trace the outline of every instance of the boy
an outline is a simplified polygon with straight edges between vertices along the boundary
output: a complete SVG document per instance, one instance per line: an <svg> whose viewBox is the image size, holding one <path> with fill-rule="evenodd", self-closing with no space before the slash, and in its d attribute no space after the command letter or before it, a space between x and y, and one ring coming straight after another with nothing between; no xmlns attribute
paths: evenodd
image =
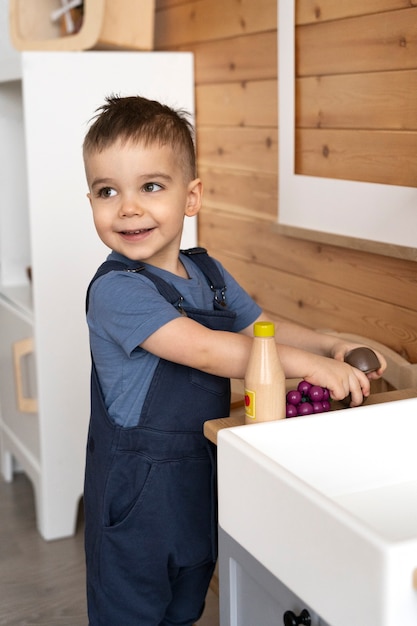
<svg viewBox="0 0 417 626"><path fill-rule="evenodd" d="M107 99L85 137L83 152L90 199L97 234L112 252L91 283L88 296L88 320L92 358L92 406L87 455L85 490L87 589L90 626L190 626L200 618L216 559L215 450L203 437L203 422L229 414L230 378L243 378L251 347L253 322L264 317L260 308L219 264L198 248L187 254L179 251L184 217L198 214L202 200L202 182L197 178L192 130L184 113L140 97L111 97ZM369 394L369 380L364 374L343 362L343 356L353 345L285 322L278 324L276 335L281 361L288 377L300 377L329 388L332 398L341 399L351 393L353 406Z"/></svg>

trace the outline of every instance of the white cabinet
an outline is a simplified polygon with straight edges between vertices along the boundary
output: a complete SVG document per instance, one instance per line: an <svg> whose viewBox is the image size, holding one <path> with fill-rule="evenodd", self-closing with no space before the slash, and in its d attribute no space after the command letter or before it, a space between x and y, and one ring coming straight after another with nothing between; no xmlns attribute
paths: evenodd
<svg viewBox="0 0 417 626"><path fill-rule="evenodd" d="M73 534L83 484L85 446L89 415L89 383L90 357L84 309L85 292L91 277L108 252L96 235L86 194L87 190L83 169L81 146L89 121L106 96L112 93L150 97L194 113L193 78L193 59L190 53L116 52L23 52L21 58L21 80L0 80L0 169L2 173L2 198L0 208L0 355L0 426L3 474L6 480L12 480L12 456L28 474L34 484L40 534L48 540ZM23 414L16 409L15 384L12 374L12 349L17 340L34 339L34 356L22 356L23 362L29 361L30 377L35 377L37 413ZM187 219L182 246L196 246L196 224L194 219ZM27 278L31 266L32 282Z"/></svg>
<svg viewBox="0 0 417 626"><path fill-rule="evenodd" d="M11 80L20 78L20 54L13 48L9 31L9 0L0 0L0 81Z"/></svg>
<svg viewBox="0 0 417 626"><path fill-rule="evenodd" d="M264 626L292 626L298 624L307 626L330 626L292 590L287 587L269 571L226 532L219 528L219 572L220 594L220 626L253 626L257 624ZM300 563L300 569L304 564Z"/></svg>
<svg viewBox="0 0 417 626"><path fill-rule="evenodd" d="M33 350L29 349L33 334L33 320L29 310L21 309L13 302L0 295L0 391L2 415L2 444L4 451L2 458L4 475L7 480L11 480L14 467L13 456L19 459L24 469L31 478L35 486L35 492L40 488L38 478L40 471L40 447L38 421L36 413L36 375Z"/></svg>

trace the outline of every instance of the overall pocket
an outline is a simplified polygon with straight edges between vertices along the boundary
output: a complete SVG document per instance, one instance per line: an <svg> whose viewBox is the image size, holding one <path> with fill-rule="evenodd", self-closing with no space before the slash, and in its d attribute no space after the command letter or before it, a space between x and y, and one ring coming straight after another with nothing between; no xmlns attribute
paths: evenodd
<svg viewBox="0 0 417 626"><path fill-rule="evenodd" d="M112 464L110 468L104 494L103 523L104 527L113 527L124 522L132 510L140 507L140 502L145 496L153 471L153 465L152 460L134 451L124 451L115 453Z"/></svg>
<svg viewBox="0 0 417 626"><path fill-rule="evenodd" d="M191 458L152 462L137 453L123 453L123 459L116 457L111 470L106 491L105 522L102 549L124 555L124 559L131 560L138 566L142 559L154 558L155 554L165 554L164 561L175 567L191 566L211 559L217 526L213 496L213 480L212 465L209 457Z"/></svg>

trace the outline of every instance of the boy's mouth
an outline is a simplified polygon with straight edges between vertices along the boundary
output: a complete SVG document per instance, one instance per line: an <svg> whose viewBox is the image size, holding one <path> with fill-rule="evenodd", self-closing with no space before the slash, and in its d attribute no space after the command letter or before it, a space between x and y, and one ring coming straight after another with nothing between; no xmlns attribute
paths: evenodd
<svg viewBox="0 0 417 626"><path fill-rule="evenodd" d="M138 235L149 232L149 231L154 230L151 228L147 228L145 229L127 230L121 231L121 234L128 236Z"/></svg>

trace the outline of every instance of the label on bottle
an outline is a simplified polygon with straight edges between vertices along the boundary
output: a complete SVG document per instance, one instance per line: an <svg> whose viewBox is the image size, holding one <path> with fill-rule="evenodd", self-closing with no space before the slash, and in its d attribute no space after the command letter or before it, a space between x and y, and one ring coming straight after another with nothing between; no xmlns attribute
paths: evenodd
<svg viewBox="0 0 417 626"><path fill-rule="evenodd" d="M254 421L255 417L255 392L247 389L245 389L245 414L246 418L253 419Z"/></svg>

